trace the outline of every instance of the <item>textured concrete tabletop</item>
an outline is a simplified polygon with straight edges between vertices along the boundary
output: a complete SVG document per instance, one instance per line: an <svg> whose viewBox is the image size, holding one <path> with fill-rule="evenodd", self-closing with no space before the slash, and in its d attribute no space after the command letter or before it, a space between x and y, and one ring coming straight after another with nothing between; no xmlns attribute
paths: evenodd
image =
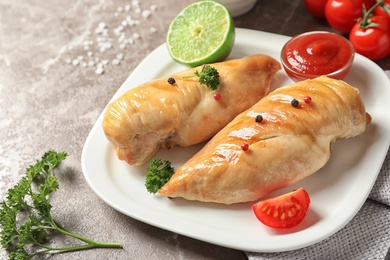
<svg viewBox="0 0 390 260"><path fill-rule="evenodd" d="M79 1L44 1L0 0L0 199L4 198L6 191L20 179L28 165L35 162L48 149L67 152L68 156L63 166L67 168L66 174L59 176L60 188L53 198L53 214L58 221L68 228L98 241L117 242L124 244L124 249L97 249L64 254L52 254L50 259L247 259L243 252L210 244L160 229L133 219L115 210L103 202L86 183L81 170L81 152L92 126L110 99L136 66L153 50L164 42L168 25L178 12L191 1L158 0L126 1L91 0ZM301 1L267 1L259 0L254 8L248 13L235 19L236 26L289 35L316 29L331 29L322 22L314 20L307 14ZM389 58L379 65L389 70ZM58 244L75 242L59 238ZM0 253L1 260L7 257L3 249Z"/></svg>

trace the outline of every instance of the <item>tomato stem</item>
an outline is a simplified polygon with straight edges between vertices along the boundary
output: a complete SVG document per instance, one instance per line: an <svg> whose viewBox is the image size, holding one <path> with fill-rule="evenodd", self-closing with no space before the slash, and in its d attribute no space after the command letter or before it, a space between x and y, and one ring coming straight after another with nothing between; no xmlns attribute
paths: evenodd
<svg viewBox="0 0 390 260"><path fill-rule="evenodd" d="M371 22L369 18L371 17L373 12L375 8L379 7L379 6L383 8L388 15L390 16L390 9L383 0L377 0L376 4L374 5L367 11L363 7L363 17L362 21L361 18L359 22L361 28L367 28L377 26L379 25L372 22Z"/></svg>

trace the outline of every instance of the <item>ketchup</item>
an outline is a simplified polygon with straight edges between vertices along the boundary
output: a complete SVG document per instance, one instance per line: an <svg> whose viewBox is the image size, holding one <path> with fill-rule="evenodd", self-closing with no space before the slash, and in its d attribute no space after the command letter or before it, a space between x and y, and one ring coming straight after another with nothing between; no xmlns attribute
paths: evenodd
<svg viewBox="0 0 390 260"><path fill-rule="evenodd" d="M354 51L352 45L343 37L334 33L326 32L313 32L309 33L305 33L295 37L284 46L282 53L282 59L287 73L292 77L300 75L301 79L295 79L296 81L304 79L304 74L306 74L307 78L311 78L322 75L327 75L334 78L341 79L348 73L354 57Z"/></svg>

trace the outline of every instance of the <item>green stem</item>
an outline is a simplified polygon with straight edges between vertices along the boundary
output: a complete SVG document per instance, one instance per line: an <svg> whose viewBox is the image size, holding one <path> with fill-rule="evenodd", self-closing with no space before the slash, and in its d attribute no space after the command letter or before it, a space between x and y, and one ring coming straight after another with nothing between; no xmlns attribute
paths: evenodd
<svg viewBox="0 0 390 260"><path fill-rule="evenodd" d="M386 5L388 4L383 3L385 4L381 5L385 12L390 16L390 8Z"/></svg>
<svg viewBox="0 0 390 260"><path fill-rule="evenodd" d="M51 251L59 251L68 252L85 250L97 248L122 248L122 245L115 243L99 243L84 245L75 246L63 247L52 247L37 243L36 245L46 249L37 252L31 255L33 256L50 252Z"/></svg>
<svg viewBox="0 0 390 260"><path fill-rule="evenodd" d="M368 11L364 11L363 14L363 19L361 23L360 21L360 27L363 28L367 28L376 26L379 24L372 23L369 19L372 15L373 11L378 7L382 7L385 12L390 16L390 9L387 5L383 0L377 0L376 4L371 7Z"/></svg>
<svg viewBox="0 0 390 260"><path fill-rule="evenodd" d="M55 230L63 234L77 239L89 244L89 247L111 248L122 248L123 246L119 243L110 243L100 242L89 239L88 238L73 232L67 229L53 219L50 213L49 214L48 219L50 220L51 226L47 226L43 228ZM39 245L43 247L45 246Z"/></svg>
<svg viewBox="0 0 390 260"><path fill-rule="evenodd" d="M87 238L83 236L70 231L64 229L59 227L60 226L55 226L54 229L61 233L77 239L85 242L94 247L111 248L122 248L122 245L118 243L112 243L98 242Z"/></svg>
<svg viewBox="0 0 390 260"><path fill-rule="evenodd" d="M377 0L376 4L371 7L368 11L364 12L363 17L363 22L359 25L363 28L365 28L370 24L369 19L375 8L379 7L377 6L382 6L382 7L386 4L382 1L384 0Z"/></svg>
<svg viewBox="0 0 390 260"><path fill-rule="evenodd" d="M88 244L88 246L94 247L107 248L123 248L122 244L118 243L112 243L100 242L92 240L80 235L75 233L71 231L66 230L65 228L61 228L57 226L45 226L41 228L55 230L65 235L75 238L84 242ZM44 248L47 248L51 250L55 250L54 249L48 246L38 243L35 239L33 243Z"/></svg>
<svg viewBox="0 0 390 260"><path fill-rule="evenodd" d="M50 211L48 211L48 218L50 221L54 229L63 234L67 235L85 242L92 245L96 245L99 247L122 247L122 245L118 243L103 243L92 240L87 238L83 236L73 232L67 229L60 224L55 221L52 217ZM105 246L108 245L110 246Z"/></svg>

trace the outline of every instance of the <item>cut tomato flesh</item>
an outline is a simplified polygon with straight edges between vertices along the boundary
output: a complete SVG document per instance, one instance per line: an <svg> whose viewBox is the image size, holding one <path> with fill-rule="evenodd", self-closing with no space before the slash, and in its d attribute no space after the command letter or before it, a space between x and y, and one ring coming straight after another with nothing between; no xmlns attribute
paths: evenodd
<svg viewBox="0 0 390 260"><path fill-rule="evenodd" d="M294 191L279 196L263 200L256 203L252 205L252 209L257 219L267 226L274 228L290 228L295 226L302 222L306 215L308 211L310 204L310 198L308 194L304 188L300 188Z"/></svg>

